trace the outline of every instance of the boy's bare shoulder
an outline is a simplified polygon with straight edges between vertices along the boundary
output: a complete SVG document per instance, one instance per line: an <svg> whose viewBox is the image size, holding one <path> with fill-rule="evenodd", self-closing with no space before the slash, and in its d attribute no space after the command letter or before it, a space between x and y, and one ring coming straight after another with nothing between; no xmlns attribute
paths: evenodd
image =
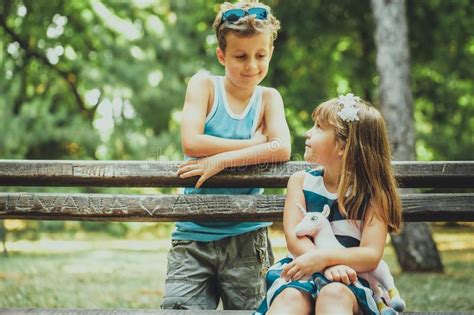
<svg viewBox="0 0 474 315"><path fill-rule="evenodd" d="M268 99L278 98L281 99L281 96L279 92L276 88L270 87L262 87L262 94L263 98Z"/></svg>
<svg viewBox="0 0 474 315"><path fill-rule="evenodd" d="M262 93L262 102L264 106L265 110L272 110L276 108L278 108L283 109L284 105L283 104L283 100L279 92L276 88L268 87L261 87L263 88ZM267 105L272 105L270 106L265 106Z"/></svg>
<svg viewBox="0 0 474 315"><path fill-rule="evenodd" d="M188 83L189 86L195 87L199 87L203 88L204 87L208 87L212 86L212 75L209 71L205 70L201 70L194 74L190 79Z"/></svg>

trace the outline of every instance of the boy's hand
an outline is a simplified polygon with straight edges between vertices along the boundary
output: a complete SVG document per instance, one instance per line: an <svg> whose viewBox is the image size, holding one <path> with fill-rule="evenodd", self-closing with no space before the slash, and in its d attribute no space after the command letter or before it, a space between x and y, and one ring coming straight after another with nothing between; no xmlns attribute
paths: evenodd
<svg viewBox="0 0 474 315"><path fill-rule="evenodd" d="M296 281L309 276L316 272L320 272L326 267L326 263L324 257L320 255L318 251L310 251L298 257L284 267L280 277L284 278L287 281Z"/></svg>
<svg viewBox="0 0 474 315"><path fill-rule="evenodd" d="M177 174L182 178L186 178L196 176L201 176L196 183L195 188L200 188L203 183L209 178L222 171L224 167L220 154L211 156L187 161L179 165L179 168Z"/></svg>
<svg viewBox="0 0 474 315"><path fill-rule="evenodd" d="M257 129L252 137L252 142L253 140L254 145L262 144L268 142L268 138L267 137L264 133L265 130L264 129L265 127L263 121L261 125L258 129Z"/></svg>
<svg viewBox="0 0 474 315"><path fill-rule="evenodd" d="M337 282L341 282L347 285L353 284L357 279L357 275L356 271L352 269L352 268L345 265L336 265L328 268L324 271L324 275L328 280Z"/></svg>

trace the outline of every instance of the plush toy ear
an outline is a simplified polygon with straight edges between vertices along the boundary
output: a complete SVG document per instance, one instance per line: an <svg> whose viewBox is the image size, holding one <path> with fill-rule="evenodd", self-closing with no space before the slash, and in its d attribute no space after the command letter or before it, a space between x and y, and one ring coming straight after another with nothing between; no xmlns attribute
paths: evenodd
<svg viewBox="0 0 474 315"><path fill-rule="evenodd" d="M329 216L330 212L330 208L326 203L323 208L322 214L327 218Z"/></svg>
<svg viewBox="0 0 474 315"><path fill-rule="evenodd" d="M303 215L306 215L307 212L305 208L299 203L296 204L296 205L298 209Z"/></svg>

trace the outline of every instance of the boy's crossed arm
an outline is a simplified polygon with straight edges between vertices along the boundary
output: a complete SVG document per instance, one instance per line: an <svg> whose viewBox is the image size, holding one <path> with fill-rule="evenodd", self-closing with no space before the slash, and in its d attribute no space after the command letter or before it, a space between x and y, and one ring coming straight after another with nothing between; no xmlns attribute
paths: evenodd
<svg viewBox="0 0 474 315"><path fill-rule="evenodd" d="M265 134L268 140L264 143L253 145L242 149L224 152L221 155L225 167L235 167L262 163L281 162L288 161L291 153L291 143L289 129L285 117L282 98L276 89L267 88L264 93L262 101L266 104L262 122L265 126Z"/></svg>
<svg viewBox="0 0 474 315"><path fill-rule="evenodd" d="M196 160L189 160L179 166L178 174L183 178L195 176L201 176L194 187L198 188L209 178L227 167L235 167L262 163L287 161L290 157L291 149L289 129L285 117L282 98L276 89L265 89L262 101L266 103L263 119L266 127L266 136L258 134L249 140L224 139L203 134L208 102L212 83L206 76L201 74L193 76L188 85L183 118L182 133L183 150L188 156L203 157Z"/></svg>
<svg viewBox="0 0 474 315"><path fill-rule="evenodd" d="M199 72L192 76L187 87L186 96L184 105L181 129L181 140L184 154L189 157L197 158L209 156L228 151L237 150L266 142L267 138L260 130L250 139L228 139L204 134L204 128L211 91L213 88L213 83L209 75L204 72ZM214 98L218 96L214 95Z"/></svg>

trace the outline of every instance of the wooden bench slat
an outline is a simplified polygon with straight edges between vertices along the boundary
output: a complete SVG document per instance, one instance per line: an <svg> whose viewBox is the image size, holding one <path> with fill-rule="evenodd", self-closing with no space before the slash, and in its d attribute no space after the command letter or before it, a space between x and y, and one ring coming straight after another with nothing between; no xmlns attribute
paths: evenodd
<svg viewBox="0 0 474 315"><path fill-rule="evenodd" d="M140 195L86 194L34 193L0 193L0 219L31 219L64 220L119 221L206 221L226 220L237 221L281 221L285 196L281 195ZM405 221L414 222L441 222L474 221L474 193L453 193L431 194L402 194Z"/></svg>
<svg viewBox="0 0 474 315"><path fill-rule="evenodd" d="M182 179L175 174L179 161L83 161L49 160L0 160L0 185L7 186L94 186L101 187L105 186L122 187L192 187L198 178ZM394 161L393 164L397 178L402 187L440 187L453 188L474 187L474 161L407 162L403 161ZM206 187L264 187L281 188L286 187L289 176L297 171L306 169L311 166L305 162L288 162L288 163L256 165L230 170L226 170L206 182Z"/></svg>

